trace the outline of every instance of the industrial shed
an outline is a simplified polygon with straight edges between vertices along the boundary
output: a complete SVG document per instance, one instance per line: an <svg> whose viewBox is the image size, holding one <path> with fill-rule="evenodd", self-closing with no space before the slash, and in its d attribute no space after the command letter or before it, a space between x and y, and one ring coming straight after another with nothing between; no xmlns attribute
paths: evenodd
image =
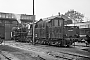
<svg viewBox="0 0 90 60"><path fill-rule="evenodd" d="M20 14L8 13L0 12L0 35L2 38L3 36L5 40L10 40L11 39L11 35L12 29L14 26L18 26L19 24L18 20L18 16L19 16L19 18L21 22L21 24L28 23L32 23L33 19L33 15ZM15 15L19 15L17 16Z"/></svg>

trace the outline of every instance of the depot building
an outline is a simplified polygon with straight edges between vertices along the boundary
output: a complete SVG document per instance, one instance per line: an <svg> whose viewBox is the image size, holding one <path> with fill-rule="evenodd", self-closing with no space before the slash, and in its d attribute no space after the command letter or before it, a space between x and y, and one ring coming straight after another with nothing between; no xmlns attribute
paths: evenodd
<svg viewBox="0 0 90 60"><path fill-rule="evenodd" d="M68 26L79 26L79 28L90 28L90 21L86 22L78 23L68 24L66 25Z"/></svg>
<svg viewBox="0 0 90 60"><path fill-rule="evenodd" d="M33 21L33 17L36 17L32 15L23 14L19 14L7 13L0 12L0 37L2 37L6 40L10 40L11 39L11 35L12 27L13 27L19 24L19 23L23 24L24 23L32 23Z"/></svg>

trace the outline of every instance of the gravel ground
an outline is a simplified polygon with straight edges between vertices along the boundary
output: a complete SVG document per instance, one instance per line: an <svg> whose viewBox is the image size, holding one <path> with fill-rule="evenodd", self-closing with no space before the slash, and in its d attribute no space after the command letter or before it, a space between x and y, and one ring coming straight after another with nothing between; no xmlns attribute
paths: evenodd
<svg viewBox="0 0 90 60"><path fill-rule="evenodd" d="M28 46L23 44L20 44L20 43L15 43L15 44L11 42L8 42L9 43L1 44L4 45L3 47L6 48L7 45L9 50L6 49L2 49L2 50L8 51L10 53L16 56L17 58L19 58L20 60L56 60L57 59L45 53L43 51L41 51L38 49L37 48L33 47L32 46L30 47L29 45ZM11 47L14 47L14 48L10 49ZM18 48L20 49L20 51L18 51ZM22 52L22 50L24 51ZM17 50L18 52L16 52ZM10 47L9 47L10 46ZM1 47L2 48L2 47Z"/></svg>
<svg viewBox="0 0 90 60"><path fill-rule="evenodd" d="M33 52L23 50L16 48L11 47L6 45L0 45L0 56L1 60L46 60L44 59L35 53ZM4 47L4 48L3 49L3 47Z"/></svg>
<svg viewBox="0 0 90 60"><path fill-rule="evenodd" d="M31 51L32 53L28 54L33 57L34 56L34 57L40 57L39 60L41 57L47 60L64 60L62 58L60 58L60 56L64 56L64 57L70 57L75 59L75 57L69 56L64 54L64 55L60 53L57 52L64 51L69 53L70 52L70 53L72 52L76 54L78 53L84 54L89 56L90 55L88 52L79 50L82 48L79 49L76 45L75 48L63 48L61 47L61 48L53 47L53 46L50 46L48 47L48 46L40 45L39 47L38 45L33 46L33 45L30 45L28 43L17 43L17 42L10 42L10 41L6 43L5 43L5 45L9 45L9 46L12 46L17 48L23 49L23 50ZM24 56L25 54L28 55L27 53L24 53L22 54ZM80 60L83 58L80 58ZM54 52L52 52L53 50ZM85 60L87 60L86 58ZM19 57L20 57L20 54ZM59 51L59 50L61 50ZM49 58L47 59L47 58ZM77 44L78 45L78 44ZM48 52L48 53L47 53ZM83 52L83 53L82 52ZM86 53L86 54L85 53ZM23 54L24 54L24 55ZM59 58L58 57L59 57ZM24 59L24 58L23 58Z"/></svg>

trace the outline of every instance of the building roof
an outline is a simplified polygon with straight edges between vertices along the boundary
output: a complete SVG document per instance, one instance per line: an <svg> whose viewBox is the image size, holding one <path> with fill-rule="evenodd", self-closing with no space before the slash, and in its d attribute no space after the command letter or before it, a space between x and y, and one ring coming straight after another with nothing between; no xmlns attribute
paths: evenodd
<svg viewBox="0 0 90 60"><path fill-rule="evenodd" d="M33 15L21 14L8 13L0 12L0 19L8 20L6 19L11 20L15 20L19 19L23 21L23 20L27 21L31 21L32 23L33 19ZM35 16L34 15L34 17L35 17Z"/></svg>

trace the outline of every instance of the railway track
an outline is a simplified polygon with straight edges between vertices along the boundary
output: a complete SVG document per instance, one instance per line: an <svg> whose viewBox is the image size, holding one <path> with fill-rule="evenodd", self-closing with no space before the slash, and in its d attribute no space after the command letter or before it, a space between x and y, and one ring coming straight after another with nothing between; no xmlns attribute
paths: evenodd
<svg viewBox="0 0 90 60"><path fill-rule="evenodd" d="M15 45L20 47L21 46L24 46L20 48L26 47L27 46L27 48L24 49L29 49L29 50L38 51L38 47L40 49L41 48L41 50L39 50L39 51L44 51L45 52L45 54L50 55L47 57L51 56L54 57L56 60L90 60L90 56L88 55L79 54L74 52L65 51L65 50L63 51L63 49L60 50L60 49L57 49L51 46L51 47L50 46L49 47L47 46L47 49L46 46L44 47L44 46L35 46L35 47L34 46L30 46L30 45L24 45L24 44L20 44L20 45L19 44ZM53 52L52 49L54 49ZM49 48L51 48L50 50ZM43 50L43 49L45 49ZM30 48L30 49L29 48ZM46 50L46 51L45 50ZM72 51L72 50L71 51Z"/></svg>
<svg viewBox="0 0 90 60"><path fill-rule="evenodd" d="M6 56L2 54L1 54L4 58L5 56L5 60L13 60L11 58Z"/></svg>
<svg viewBox="0 0 90 60"><path fill-rule="evenodd" d="M59 52L51 51L46 53L54 57L59 59L70 60L90 60L90 57L88 56L83 55L74 53L69 52L71 53L63 52Z"/></svg>
<svg viewBox="0 0 90 60"><path fill-rule="evenodd" d="M0 51L1 56L0 57L2 56L1 60L21 60L19 59L12 54L5 51Z"/></svg>

